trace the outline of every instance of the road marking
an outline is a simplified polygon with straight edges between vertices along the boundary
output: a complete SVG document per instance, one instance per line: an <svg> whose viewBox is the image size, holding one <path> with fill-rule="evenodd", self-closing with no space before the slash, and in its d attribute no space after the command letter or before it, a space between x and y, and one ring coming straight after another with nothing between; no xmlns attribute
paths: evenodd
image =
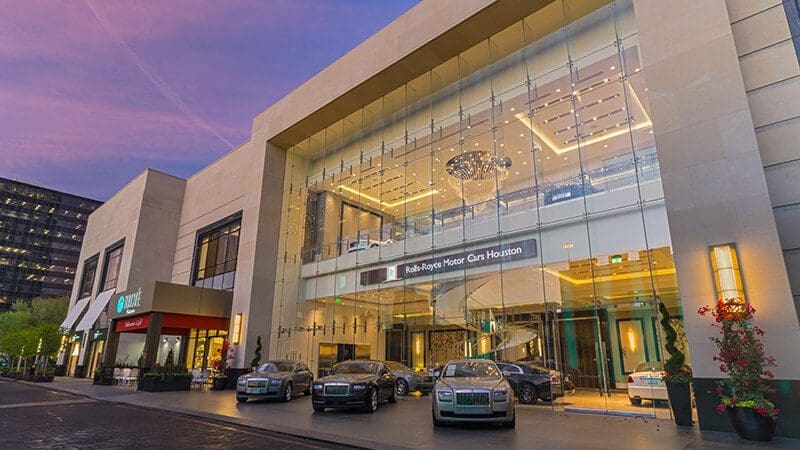
<svg viewBox="0 0 800 450"><path fill-rule="evenodd" d="M16 403L12 404L0 405L0 409L9 409L29 407L48 406L68 405L73 404L77 404L94 403L96 400L88 399L71 399L69 400L64 400L46 401L38 402Z"/></svg>

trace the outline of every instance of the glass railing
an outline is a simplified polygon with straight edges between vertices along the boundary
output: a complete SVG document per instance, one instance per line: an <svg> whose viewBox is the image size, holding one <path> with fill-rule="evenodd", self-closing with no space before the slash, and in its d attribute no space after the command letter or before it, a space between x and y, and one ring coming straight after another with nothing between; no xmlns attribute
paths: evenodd
<svg viewBox="0 0 800 450"><path fill-rule="evenodd" d="M307 263L329 259L347 254L398 243L404 240L417 238L442 231L477 225L484 222L535 210L537 205L541 208L557 208L559 204L581 199L585 196L594 196L636 186L636 182L644 183L658 179L660 175L657 156L654 149L638 155L636 165L631 158L574 175L501 194L492 199L470 205L463 205L441 211L425 212L385 224L378 229L364 230L354 235L345 236L341 241L303 250L303 263Z"/></svg>

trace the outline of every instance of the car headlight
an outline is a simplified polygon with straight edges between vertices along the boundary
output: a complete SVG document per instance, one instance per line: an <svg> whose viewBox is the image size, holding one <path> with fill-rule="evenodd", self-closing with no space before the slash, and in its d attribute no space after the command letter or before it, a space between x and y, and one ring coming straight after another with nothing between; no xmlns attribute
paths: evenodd
<svg viewBox="0 0 800 450"><path fill-rule="evenodd" d="M437 393L437 399L442 402L452 402L453 398L453 392L449 390L438 390Z"/></svg>
<svg viewBox="0 0 800 450"><path fill-rule="evenodd" d="M316 390L321 390L323 389L323 385L320 383L314 383L313 385L313 389Z"/></svg>
<svg viewBox="0 0 800 450"><path fill-rule="evenodd" d="M270 379L270 384L274 386L280 385L281 384L281 380L279 379L272 379L271 381Z"/></svg>
<svg viewBox="0 0 800 450"><path fill-rule="evenodd" d="M352 385L353 392L354 391L361 391L365 389L366 389L366 384L362 384L356 384Z"/></svg>
<svg viewBox="0 0 800 450"><path fill-rule="evenodd" d="M494 401L496 401L503 402L508 400L508 391L504 389L500 390L497 390L493 391L493 397Z"/></svg>
<svg viewBox="0 0 800 450"><path fill-rule="evenodd" d="M246 379L244 378L240 378L237 380L237 384L240 386L245 386L246 384Z"/></svg>

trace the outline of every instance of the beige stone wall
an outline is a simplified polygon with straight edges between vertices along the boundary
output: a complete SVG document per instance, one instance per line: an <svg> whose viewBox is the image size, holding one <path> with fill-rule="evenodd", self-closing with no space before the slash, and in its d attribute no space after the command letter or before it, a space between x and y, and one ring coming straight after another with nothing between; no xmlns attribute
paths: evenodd
<svg viewBox="0 0 800 450"><path fill-rule="evenodd" d="M727 0L727 4L736 47L763 165L796 308L800 315L800 144L800 66L782 0Z"/></svg>
<svg viewBox="0 0 800 450"><path fill-rule="evenodd" d="M774 373L780 379L799 379L800 361L790 357L800 345L800 333L771 205L755 128L764 125L764 117L752 115L744 80L739 66L740 56L764 46L755 39L775 40L764 33L748 41L733 35L740 26L732 25L725 0L670 0L635 0L634 2L659 158L688 338L695 377L718 378L720 373L712 358L716 348L707 340L714 331L707 318L701 318L695 313L699 306L715 302L715 288L711 271L709 245L735 241L739 254L747 298L758 310L758 322L767 332L765 343L769 354L784 355ZM747 1L732 9L738 16L764 2Z"/></svg>

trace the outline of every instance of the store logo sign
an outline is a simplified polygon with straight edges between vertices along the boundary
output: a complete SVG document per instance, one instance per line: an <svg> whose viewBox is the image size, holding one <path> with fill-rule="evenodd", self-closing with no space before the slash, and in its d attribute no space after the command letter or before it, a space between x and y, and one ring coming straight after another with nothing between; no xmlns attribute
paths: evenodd
<svg viewBox="0 0 800 450"><path fill-rule="evenodd" d="M537 257L537 243L535 238L525 240L462 252L450 255L432 258L373 270L361 273L361 285L367 285L396 280L443 273L494 264Z"/></svg>
<svg viewBox="0 0 800 450"><path fill-rule="evenodd" d="M119 315L123 313L128 314L134 313L139 306L141 306L141 286L137 291L119 296L117 302L116 306L116 310Z"/></svg>

